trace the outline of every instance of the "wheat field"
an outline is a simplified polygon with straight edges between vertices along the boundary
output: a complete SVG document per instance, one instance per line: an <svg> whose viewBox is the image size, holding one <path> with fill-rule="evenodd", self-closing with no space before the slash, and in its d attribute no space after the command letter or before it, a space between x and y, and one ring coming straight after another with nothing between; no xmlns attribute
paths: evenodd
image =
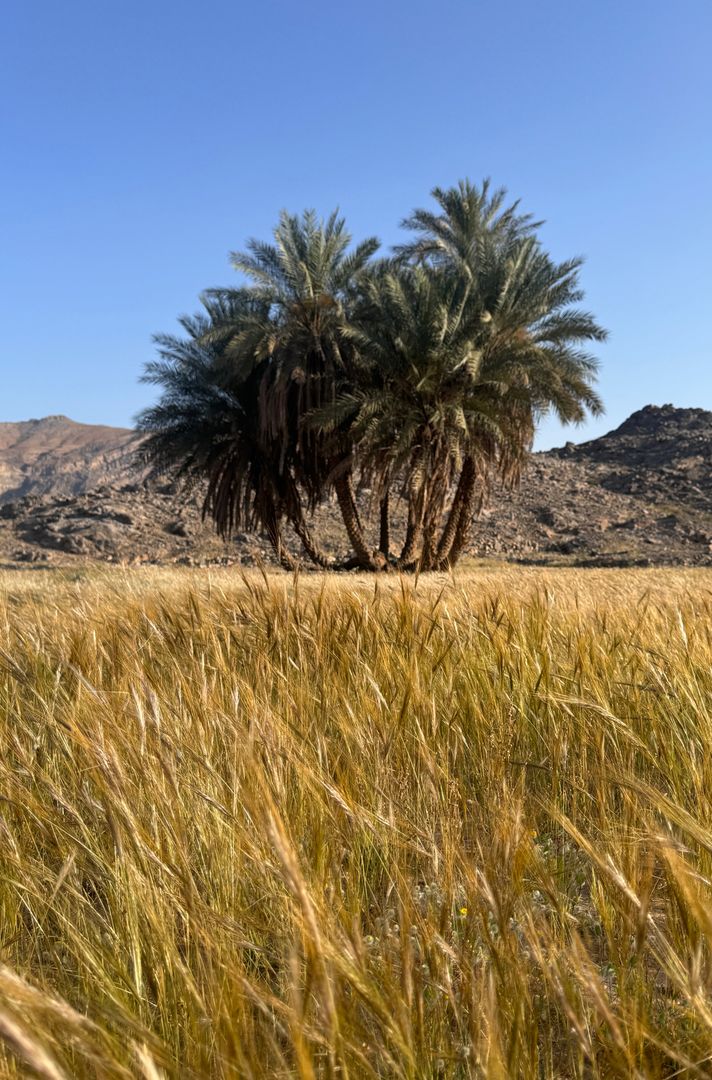
<svg viewBox="0 0 712 1080"><path fill-rule="evenodd" d="M410 579L152 571L0 574L0 1076L49 1078L415 1077L709 1077L712 1071L712 571L540 571L475 567L451 577Z"/></svg>

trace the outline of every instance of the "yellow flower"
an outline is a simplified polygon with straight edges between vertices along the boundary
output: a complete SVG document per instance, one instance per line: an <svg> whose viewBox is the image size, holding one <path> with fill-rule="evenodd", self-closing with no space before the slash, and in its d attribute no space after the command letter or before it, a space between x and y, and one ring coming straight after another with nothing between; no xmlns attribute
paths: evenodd
<svg viewBox="0 0 712 1080"><path fill-rule="evenodd" d="M465 915L466 917L468 913L468 909L466 906L462 906L459 910L459 914L464 917Z"/></svg>

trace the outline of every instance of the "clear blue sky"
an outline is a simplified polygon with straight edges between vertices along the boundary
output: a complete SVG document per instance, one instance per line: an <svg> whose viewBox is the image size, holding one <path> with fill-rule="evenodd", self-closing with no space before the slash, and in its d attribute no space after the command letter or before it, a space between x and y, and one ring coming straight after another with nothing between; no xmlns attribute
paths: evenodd
<svg viewBox="0 0 712 1080"><path fill-rule="evenodd" d="M547 222L542 236L555 257L584 254L586 303L612 334L600 353L607 418L569 436L552 423L543 426L540 447L608 430L645 402L712 407L712 0L512 0L502 3L456 0L185 2L181 0L11 0L4 10L0 63L0 306L1 420L65 413L78 420L127 425L154 391L137 383L155 331L171 330L178 313L194 310L201 289L235 280L226 255L252 235L267 237L280 209L341 207L356 238L376 232L387 245L397 239L399 219L414 206L426 204L431 187L489 175Z"/></svg>

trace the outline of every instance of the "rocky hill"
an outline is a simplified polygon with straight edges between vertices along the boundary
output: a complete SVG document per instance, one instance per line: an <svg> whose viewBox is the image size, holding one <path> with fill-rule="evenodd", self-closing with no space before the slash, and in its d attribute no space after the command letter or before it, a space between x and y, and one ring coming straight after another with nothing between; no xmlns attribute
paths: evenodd
<svg viewBox="0 0 712 1080"><path fill-rule="evenodd" d="M577 445L569 444L558 454L601 467L600 474L606 487L611 490L658 500L672 499L707 511L712 510L712 413L702 409L681 409L667 405L660 407L648 406L631 415L620 427L601 438Z"/></svg>
<svg viewBox="0 0 712 1080"><path fill-rule="evenodd" d="M591 441L533 455L518 491L496 489L474 527L471 556L548 564L605 565L712 565L712 412L668 406L642 408L611 433ZM21 424L0 424L0 565L11 566L33 563L64 565L86 559L128 563L146 562L190 564L270 561L270 550L261 538L238 534L225 545L200 518L200 496L187 494L174 485L148 483L135 467L136 434L128 430L80 425L59 416ZM319 532L334 555L346 552L346 543L335 507L325 506L320 512Z"/></svg>
<svg viewBox="0 0 712 1080"><path fill-rule="evenodd" d="M108 483L117 486L135 479L135 463L132 456L139 440L133 430L77 423L64 416L58 415L15 423L0 423L0 505L29 495L50 494L77 494Z"/></svg>
<svg viewBox="0 0 712 1080"><path fill-rule="evenodd" d="M547 562L559 555L580 563L645 565L650 564L712 565L712 411L665 406L648 406L634 413L618 428L597 439L533 455L520 489L510 495L497 491L480 518L475 529L475 550L480 554Z"/></svg>

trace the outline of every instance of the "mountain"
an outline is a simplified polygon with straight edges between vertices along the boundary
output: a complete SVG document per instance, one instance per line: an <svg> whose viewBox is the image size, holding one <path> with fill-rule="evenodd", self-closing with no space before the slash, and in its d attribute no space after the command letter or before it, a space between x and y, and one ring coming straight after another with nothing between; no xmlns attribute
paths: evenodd
<svg viewBox="0 0 712 1080"><path fill-rule="evenodd" d="M475 552L533 561L551 561L559 554L581 563L646 565L651 564L681 564L712 565L712 411L649 405L634 413L616 429L596 439L533 455L520 488L512 493L497 491L475 526Z"/></svg>
<svg viewBox="0 0 712 1080"><path fill-rule="evenodd" d="M474 526L470 555L539 564L608 565L712 565L712 411L649 405L630 416L621 426L599 438L533 455L517 491L496 487ZM225 545L201 519L199 494L188 494L177 485L147 482L134 457L140 438L131 430L78 424L61 416L0 426L0 512L0 563L9 566L32 562L61 566L82 559L135 563L229 563L271 559L270 549L261 538L238 533ZM341 555L347 546L335 506L320 508L318 528L328 550Z"/></svg>
<svg viewBox="0 0 712 1080"><path fill-rule="evenodd" d="M0 504L12 501L27 495L46 494L77 494L107 483L118 485L135 478L136 466L132 456L139 442L136 433L129 429L77 423L61 415L13 423L0 423Z"/></svg>
<svg viewBox="0 0 712 1080"><path fill-rule="evenodd" d="M712 510L712 413L702 409L680 409L668 404L660 407L650 405L634 413L616 429L601 438L574 446L570 444L559 454L600 466L605 485L612 490L658 500L669 499L708 511Z"/></svg>

